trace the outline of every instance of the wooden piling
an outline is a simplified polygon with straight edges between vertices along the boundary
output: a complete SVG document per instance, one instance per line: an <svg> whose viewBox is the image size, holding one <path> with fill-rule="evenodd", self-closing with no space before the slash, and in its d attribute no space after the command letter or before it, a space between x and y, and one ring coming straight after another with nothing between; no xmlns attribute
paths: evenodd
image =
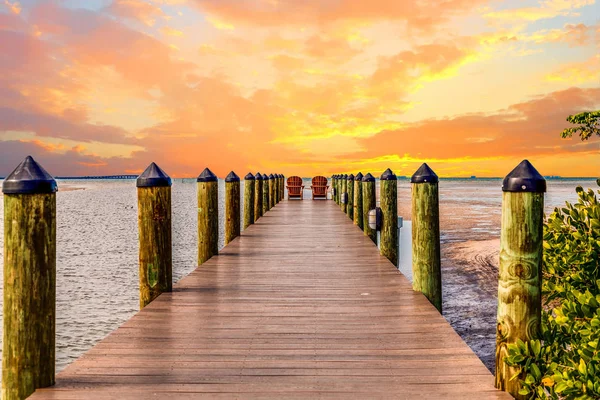
<svg viewBox="0 0 600 400"><path fill-rule="evenodd" d="M413 270L413 290L422 292L438 310L442 313L442 294L440 248L439 211L438 178L425 162L411 178L412 188L412 248Z"/></svg>
<svg viewBox="0 0 600 400"><path fill-rule="evenodd" d="M376 230L370 228L368 221L368 214L370 210L376 208L376 200L375 179L369 172L362 178L363 204L363 230L365 235L371 238L374 243L377 243L377 235Z"/></svg>
<svg viewBox="0 0 600 400"><path fill-rule="evenodd" d="M346 212L348 216L352 221L354 217L354 176L353 174L349 174L347 178L347 185L348 201L346 209Z"/></svg>
<svg viewBox="0 0 600 400"><path fill-rule="evenodd" d="M139 295L140 309L142 309L162 293L172 291L172 245L171 178L159 167L155 163L151 163L148 167L138 178L136 182L138 198L139 259Z"/></svg>
<svg viewBox="0 0 600 400"><path fill-rule="evenodd" d="M283 174L280 174L280 199L282 202L285 198L285 178Z"/></svg>
<svg viewBox="0 0 600 400"><path fill-rule="evenodd" d="M331 176L331 185L330 190L331 188L331 192L332 198L331 196L332 201L336 202L336 176L335 174Z"/></svg>
<svg viewBox="0 0 600 400"><path fill-rule="evenodd" d="M363 176L360 171L355 177L354 184L354 196L353 205L354 211L353 209L354 216L353 220L355 225L356 225L361 229L363 229L363 211L362 182Z"/></svg>
<svg viewBox="0 0 600 400"><path fill-rule="evenodd" d="M262 214L263 216L267 213L266 212L270 210L269 191L269 177L265 174L262 175L263 179L263 210Z"/></svg>
<svg viewBox="0 0 600 400"><path fill-rule="evenodd" d="M3 182L4 204L4 278L2 376L2 400L25 399L37 389L50 386L55 383L55 325L56 281L56 197L57 185L54 179L31 157L27 157Z"/></svg>
<svg viewBox="0 0 600 400"><path fill-rule="evenodd" d="M256 179L252 173L248 173L244 178L244 221L243 230L247 229L250 225L254 223L255 219L254 215L255 205L255 191Z"/></svg>
<svg viewBox="0 0 600 400"><path fill-rule="evenodd" d="M386 257L396 266L398 266L398 222L397 199L397 177L389 168L380 176L380 207L382 211L382 222L380 238L380 254Z"/></svg>
<svg viewBox="0 0 600 400"><path fill-rule="evenodd" d="M337 194L336 199L338 206L341 206L341 198L342 194L341 189L341 181L343 176L342 174L338 174L336 180L336 192Z"/></svg>
<svg viewBox="0 0 600 400"><path fill-rule="evenodd" d="M347 176L345 173L341 178L340 183L342 200L346 200L345 201L340 201L340 206L341 210L345 213L347 212Z"/></svg>
<svg viewBox="0 0 600 400"><path fill-rule="evenodd" d="M254 206L254 223L263 215L263 177L261 173L257 172L255 176L255 183Z"/></svg>
<svg viewBox="0 0 600 400"><path fill-rule="evenodd" d="M541 280L543 245L544 197L546 182L539 172L525 159L504 179L502 188L503 192L498 294L497 332L495 361L496 365L495 384L497 388L508 392L517 399L524 399L529 397L517 394L521 387L518 379L511 379L520 369L507 366L503 359L508 355L507 346L520 340L524 342L539 338L541 322ZM524 379L523 373L519 378Z"/></svg>
<svg viewBox="0 0 600 400"><path fill-rule="evenodd" d="M270 173L269 178L269 205L272 209L275 205L275 184L274 175Z"/></svg>
<svg viewBox="0 0 600 400"><path fill-rule="evenodd" d="M202 264L213 256L218 254L218 238L219 234L218 225L218 178L207 168L197 177L198 193L198 265Z"/></svg>
<svg viewBox="0 0 600 400"><path fill-rule="evenodd" d="M240 235L240 177L232 170L225 179L225 246Z"/></svg>
<svg viewBox="0 0 600 400"><path fill-rule="evenodd" d="M278 193L279 189L278 187L279 185L278 174L273 174L274 178L273 191L274 205L277 205L279 202L279 198Z"/></svg>

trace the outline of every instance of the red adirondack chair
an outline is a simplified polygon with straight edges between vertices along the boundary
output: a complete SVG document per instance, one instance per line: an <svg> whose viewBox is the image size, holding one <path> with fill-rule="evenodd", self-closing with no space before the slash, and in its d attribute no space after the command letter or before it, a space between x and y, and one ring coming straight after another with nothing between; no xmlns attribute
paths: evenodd
<svg viewBox="0 0 600 400"><path fill-rule="evenodd" d="M313 200L315 200L317 197L327 199L327 192L329 187L327 178L323 176L317 176L312 179L312 185L311 187Z"/></svg>
<svg viewBox="0 0 600 400"><path fill-rule="evenodd" d="M298 198L303 199L303 194L304 186L301 177L296 176L292 176L287 179L288 198Z"/></svg>

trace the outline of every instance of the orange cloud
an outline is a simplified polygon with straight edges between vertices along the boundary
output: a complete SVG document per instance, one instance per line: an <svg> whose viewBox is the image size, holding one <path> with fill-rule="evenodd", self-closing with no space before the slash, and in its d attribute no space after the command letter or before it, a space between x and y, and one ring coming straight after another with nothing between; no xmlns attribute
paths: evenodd
<svg viewBox="0 0 600 400"><path fill-rule="evenodd" d="M600 27L600 26L588 26L582 23L578 24L566 24L563 29L556 29L544 30L536 32L526 39L537 43L566 43L573 47L578 46L584 46L589 44L592 40L600 45L600 37L596 33Z"/></svg>
<svg viewBox="0 0 600 400"><path fill-rule="evenodd" d="M139 21L148 26L153 26L155 23L157 18L165 16L161 8L142 0L114 0L106 10L111 13L118 16L128 18Z"/></svg>
<svg viewBox="0 0 600 400"><path fill-rule="evenodd" d="M184 35L184 34L182 31L168 27L169 26L163 26L165 27L161 28L161 32L166 35L171 36L180 37Z"/></svg>
<svg viewBox="0 0 600 400"><path fill-rule="evenodd" d="M563 81L572 84L576 83L578 84L590 82L598 82L600 75L600 54L598 54L585 61L566 64L556 71L550 74L545 78L549 81Z"/></svg>

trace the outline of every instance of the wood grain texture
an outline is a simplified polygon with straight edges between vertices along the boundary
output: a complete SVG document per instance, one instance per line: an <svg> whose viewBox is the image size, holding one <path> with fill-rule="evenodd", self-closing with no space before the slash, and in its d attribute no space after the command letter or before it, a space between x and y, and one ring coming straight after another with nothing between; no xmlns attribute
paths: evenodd
<svg viewBox="0 0 600 400"><path fill-rule="evenodd" d="M145 399L150 398L215 399L510 399L509 395L495 389L492 375L423 295L413 291L409 282L377 249L333 202L289 201L281 203L215 256L176 284L172 293L163 294L58 375L56 387L37 391L31 399Z"/></svg>
<svg viewBox="0 0 600 400"><path fill-rule="evenodd" d="M346 209L346 213L351 221L354 217L354 180L349 180L348 179L346 188L348 195L348 203Z"/></svg>
<svg viewBox="0 0 600 400"><path fill-rule="evenodd" d="M201 265L212 257L218 253L218 182L198 182L198 264Z"/></svg>
<svg viewBox="0 0 600 400"><path fill-rule="evenodd" d="M441 270L440 243L438 182L434 183L422 183L412 184L412 248L413 270L413 286L414 290L422 292L441 313L442 309L442 293Z"/></svg>
<svg viewBox="0 0 600 400"><path fill-rule="evenodd" d="M343 178L340 181L340 192L343 197L345 192L346 194L347 192L347 179ZM344 203L340 201L340 206L341 210L345 213L347 212L347 203Z"/></svg>
<svg viewBox="0 0 600 400"><path fill-rule="evenodd" d="M338 204L339 188L338 183L339 185L339 180L338 178L334 178L332 181L332 187L335 188L335 194L333 198L333 199L337 205Z"/></svg>
<svg viewBox="0 0 600 400"><path fill-rule="evenodd" d="M171 203L171 187L141 187L137 189L138 195L138 219L139 241L139 277L140 309L143 308L161 294L172 290L172 236Z"/></svg>
<svg viewBox="0 0 600 400"><path fill-rule="evenodd" d="M525 193L503 192L499 273L496 352L496 387L508 392L518 399L528 398L518 394L520 387L518 379L510 380L519 370L506 365L504 359L508 354L507 346L514 343L518 340L527 341L538 338L541 324L541 273L542 269L544 193Z"/></svg>
<svg viewBox="0 0 600 400"><path fill-rule="evenodd" d="M246 230L250 225L254 223L255 219L254 213L255 209L255 191L256 181L247 179L244 183L244 222L243 229Z"/></svg>
<svg viewBox="0 0 600 400"><path fill-rule="evenodd" d="M266 212L270 210L269 189L270 184L271 180L267 179L266 179L264 180L263 181L263 210L262 215L263 217L266 213Z"/></svg>
<svg viewBox="0 0 600 400"><path fill-rule="evenodd" d="M398 265L398 222L397 199L397 180L380 180L380 205L382 212L382 222L380 238L380 251L383 256L387 258L396 266Z"/></svg>
<svg viewBox="0 0 600 400"><path fill-rule="evenodd" d="M362 231L363 227L363 199L362 180L354 180L354 200L353 204L354 212L354 216L353 220L355 225L357 225Z"/></svg>
<svg viewBox="0 0 600 400"><path fill-rule="evenodd" d="M273 179L269 179L269 207L270 209L274 207L276 203L275 200L275 180Z"/></svg>
<svg viewBox="0 0 600 400"><path fill-rule="evenodd" d="M377 231L369 227L368 220L368 212L376 207L376 195L375 182L362 182L363 198L363 227L364 235L367 236L375 243L377 242Z"/></svg>
<svg viewBox="0 0 600 400"><path fill-rule="evenodd" d="M32 194L4 195L4 257L2 381L2 400L25 399L38 388L54 385L55 363L55 313L56 291L56 193L49 194Z"/></svg>
<svg viewBox="0 0 600 400"><path fill-rule="evenodd" d="M241 234L241 226L240 221L241 217L240 194L240 181L233 182L225 182L225 245L228 244Z"/></svg>
<svg viewBox="0 0 600 400"><path fill-rule="evenodd" d="M256 179L255 183L254 206L254 223L263 215L263 179Z"/></svg>

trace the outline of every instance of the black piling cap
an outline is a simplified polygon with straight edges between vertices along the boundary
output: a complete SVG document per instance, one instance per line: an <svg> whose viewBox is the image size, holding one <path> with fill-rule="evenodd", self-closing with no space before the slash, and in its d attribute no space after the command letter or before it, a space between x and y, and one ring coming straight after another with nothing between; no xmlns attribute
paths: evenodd
<svg viewBox="0 0 600 400"><path fill-rule="evenodd" d="M262 174L259 172L258 171L255 175L255 179L258 180L263 180Z"/></svg>
<svg viewBox="0 0 600 400"><path fill-rule="evenodd" d="M58 189L57 184L53 177L29 155L22 163L18 165L16 169L4 180L2 189L4 194L36 194L55 193Z"/></svg>
<svg viewBox="0 0 600 400"><path fill-rule="evenodd" d="M262 174L263 180L269 180L269 176L265 174Z"/></svg>
<svg viewBox="0 0 600 400"><path fill-rule="evenodd" d="M239 182L240 180L239 176L233 171L232 171L226 176L225 181L226 183L231 182Z"/></svg>
<svg viewBox="0 0 600 400"><path fill-rule="evenodd" d="M155 163L153 161L142 174L137 178L136 185L138 187L170 187L172 184L171 178Z"/></svg>
<svg viewBox="0 0 600 400"><path fill-rule="evenodd" d="M370 174L372 173L368 173L362 178L362 182L375 182L375 178Z"/></svg>
<svg viewBox="0 0 600 400"><path fill-rule="evenodd" d="M342 175L342 179L346 180L348 176L349 175L346 174Z"/></svg>
<svg viewBox="0 0 600 400"><path fill-rule="evenodd" d="M433 170L424 162L419 169L415 172L411 178L411 183L438 183L439 179Z"/></svg>
<svg viewBox="0 0 600 400"><path fill-rule="evenodd" d="M358 181L362 181L363 177L363 175L360 171L355 177L355 180Z"/></svg>
<svg viewBox="0 0 600 400"><path fill-rule="evenodd" d="M198 182L217 182L218 180L217 176L208 168L204 168L206 169L198 176L197 181Z"/></svg>
<svg viewBox="0 0 600 400"><path fill-rule="evenodd" d="M546 192L546 181L543 177L533 166L528 160L523 160L520 164L509 173L504 179L502 189L505 192L530 192L541 193Z"/></svg>
<svg viewBox="0 0 600 400"><path fill-rule="evenodd" d="M355 178L353 174L349 174L347 178L348 181L354 181Z"/></svg>
<svg viewBox="0 0 600 400"><path fill-rule="evenodd" d="M255 176L250 172L244 177L244 180L255 180Z"/></svg>
<svg viewBox="0 0 600 400"><path fill-rule="evenodd" d="M386 169L382 175L381 174L380 180L397 180L397 176L388 168L389 169Z"/></svg>
<svg viewBox="0 0 600 400"><path fill-rule="evenodd" d="M269 180L273 180L274 178L273 174L271 174L267 177Z"/></svg>

